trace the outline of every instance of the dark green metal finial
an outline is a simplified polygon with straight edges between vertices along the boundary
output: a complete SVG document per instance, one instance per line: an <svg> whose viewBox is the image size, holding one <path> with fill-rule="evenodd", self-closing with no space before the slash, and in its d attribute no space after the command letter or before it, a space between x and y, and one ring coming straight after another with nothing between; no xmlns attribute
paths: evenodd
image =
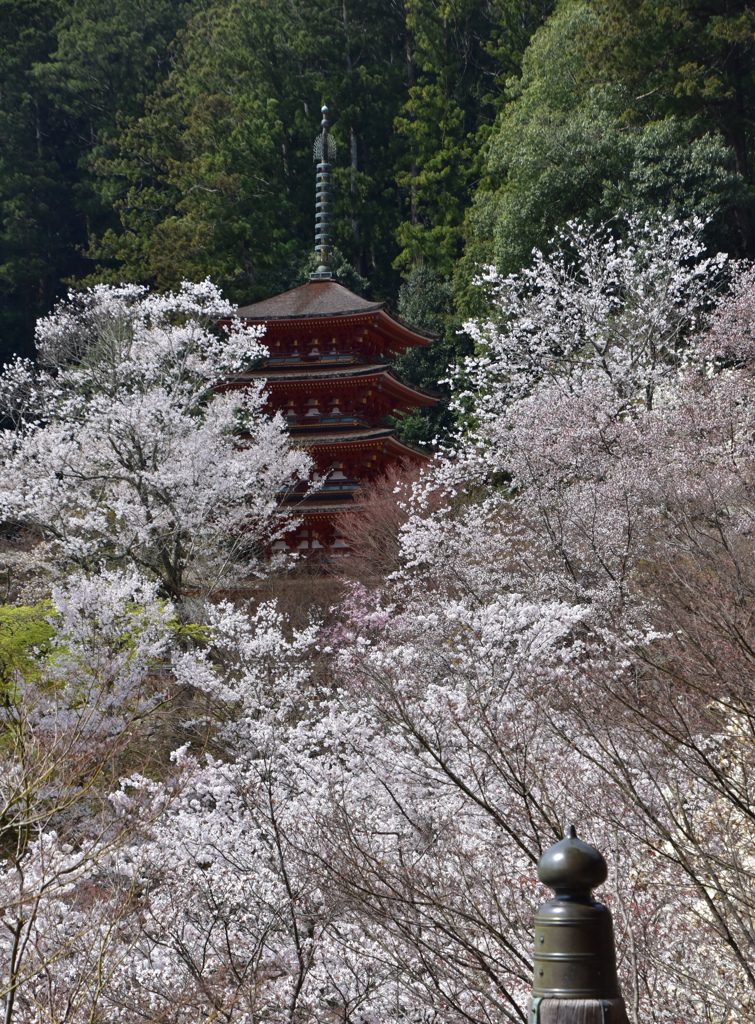
<svg viewBox="0 0 755 1024"><path fill-rule="evenodd" d="M539 880L555 890L555 898L539 908L535 915L534 998L615 1000L621 998L618 980L612 918L609 909L592 899L591 890L605 882L608 872L606 861L598 850L578 839L574 825L567 827L565 838L547 850L539 860L537 871Z"/></svg>
<svg viewBox="0 0 755 1024"><path fill-rule="evenodd" d="M577 836L574 824L567 826L565 838L547 850L539 860L537 870L539 880L559 894L569 892L588 892L605 882L608 872L606 861L597 849L583 842Z"/></svg>
<svg viewBox="0 0 755 1024"><path fill-rule="evenodd" d="M336 142L329 133L328 107L322 106L321 134L315 140L313 151L317 174L316 197L315 251L319 256L320 264L315 272L310 275L310 279L314 281L332 280L333 276L332 265L332 227L331 223L332 203L332 172L336 157Z"/></svg>

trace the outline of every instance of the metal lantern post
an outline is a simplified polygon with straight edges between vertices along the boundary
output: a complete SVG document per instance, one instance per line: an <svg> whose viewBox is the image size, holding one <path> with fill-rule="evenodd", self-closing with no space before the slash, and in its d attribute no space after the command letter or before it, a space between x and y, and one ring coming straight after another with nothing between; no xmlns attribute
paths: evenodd
<svg viewBox="0 0 755 1024"><path fill-rule="evenodd" d="M538 879L556 892L554 898L539 908L535 915L534 981L529 1016L530 1024L629 1024L618 981L612 917L608 908L592 899L591 891L607 879L607 863L598 850L578 839L574 825L569 825L565 838L544 853L537 865Z"/></svg>

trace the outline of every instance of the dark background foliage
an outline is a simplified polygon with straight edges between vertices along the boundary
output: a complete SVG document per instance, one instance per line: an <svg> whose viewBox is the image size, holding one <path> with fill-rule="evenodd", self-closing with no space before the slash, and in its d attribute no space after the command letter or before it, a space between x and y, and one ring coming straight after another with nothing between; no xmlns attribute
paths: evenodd
<svg viewBox="0 0 755 1024"><path fill-rule="evenodd" d="M32 353L33 324L71 284L131 280L162 288L211 275L234 301L249 302L301 282L311 253L314 215L312 148L323 102L328 103L338 146L336 230L344 283L392 304L403 317L440 335L429 351L405 357L400 368L414 383L441 391L447 365L467 349L460 331L464 317L480 311L480 292L471 285L484 262L508 272L521 267L559 224L574 216L618 225L626 209L707 217L710 244L738 255L753 255L753 141L755 17L745 0L740 0L466 0L105 0L0 0L0 357ZM401 427L407 437L421 442L448 428L443 409L410 417Z"/></svg>

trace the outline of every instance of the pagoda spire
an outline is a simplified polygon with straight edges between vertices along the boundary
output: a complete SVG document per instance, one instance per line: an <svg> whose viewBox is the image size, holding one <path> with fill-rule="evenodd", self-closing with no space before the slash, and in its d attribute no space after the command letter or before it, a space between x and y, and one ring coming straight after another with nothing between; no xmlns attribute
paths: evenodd
<svg viewBox="0 0 755 1024"><path fill-rule="evenodd" d="M321 132L315 140L313 151L317 177L316 183L315 251L319 256L319 265L314 273L310 274L310 280L315 281L332 280L334 276L332 265L332 226L331 222L332 206L332 172L336 157L336 142L329 133L328 108L323 105L322 110Z"/></svg>

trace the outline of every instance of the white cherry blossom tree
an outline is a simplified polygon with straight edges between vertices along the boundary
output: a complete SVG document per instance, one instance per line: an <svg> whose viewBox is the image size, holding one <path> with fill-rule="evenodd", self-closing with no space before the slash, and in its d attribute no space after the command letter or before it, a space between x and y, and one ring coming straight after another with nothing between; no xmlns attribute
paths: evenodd
<svg viewBox="0 0 755 1024"><path fill-rule="evenodd" d="M496 416L504 403L530 393L538 382L578 376L586 369L601 375L624 403L641 399L651 403L656 385L675 367L725 283L727 256L707 253L702 237L703 221L679 222L668 217L652 223L628 214L626 229L621 233L608 224L593 228L574 220L558 231L547 252L534 249L532 265L503 278L494 268L486 268L481 281L490 302L492 316L464 324L477 346L477 355L467 361L460 376L471 388L456 395L462 406L470 400L477 416Z"/></svg>
<svg viewBox="0 0 755 1024"><path fill-rule="evenodd" d="M183 745L161 779L130 771L108 801L111 835L122 837L55 900L39 900L13 1017L23 1024L40 1019L192 1024L199 1019L280 1024L525 1024L535 906L549 895L536 883L535 861L569 821L605 852L611 871L599 895L612 907L618 940L619 972L633 1024L730 1024L755 1019L754 381L749 348L755 327L747 275L734 268L735 286L700 339L677 299L683 290L657 291L662 280L683 281L702 309L717 286L721 261L711 260L698 282L691 250L681 244L654 268L655 293L636 323L651 323L652 303L678 296L658 311L656 342L624 358L618 327L632 340L626 312L607 303L592 344L573 349L556 372L535 349L513 395L510 352L499 355L503 373L481 371L477 412L454 458L439 458L400 500L398 556L345 585L335 624L296 628L271 603L210 605L198 645L171 635L171 607L159 603L155 586L110 575L119 611L111 627L103 583L79 579L56 613L90 624L102 618L112 653L90 642L105 666L137 648L119 644L128 615L145 614L145 662L223 711L213 717L210 704L199 714L208 745ZM126 661L101 689L114 724L146 679ZM65 653L79 652L73 624L58 645L60 675L55 691L68 696ZM68 858L52 820L44 819L33 840ZM565 306L581 304L584 281L561 284ZM42 847L28 846L29 879L46 862ZM596 338L614 332L601 355Z"/></svg>
<svg viewBox="0 0 755 1024"><path fill-rule="evenodd" d="M507 883L505 872L483 897L482 869L443 859L443 843L477 807L502 820L499 835L476 825L466 847L470 860L498 842L514 820L512 844L544 835L573 813L615 860L618 872L607 895L617 916L624 986L634 1020L748 1020L753 1012L752 864L744 849L752 834L752 635L753 411L751 271L735 267L733 290L708 322L696 318L718 286L719 260L694 264L676 256L654 274L698 290L700 304L686 309L676 296L657 338L670 343L637 357L620 341L618 327L632 335L622 305L604 302L588 345L585 330L564 359L557 359L543 323L549 321L566 346L573 323L561 312L588 309L584 280L569 284L557 260L559 304L534 280L527 305L502 300L502 336L523 342L517 353L501 340L492 374L480 369L480 391L469 395L473 422L454 460L438 462L416 489L402 533L402 565L376 594L356 601L349 645L355 700L367 699L381 746L396 727L415 789L398 795L401 755L388 756L381 781L407 825L420 790L440 809L442 787L429 782L435 772L460 802L407 872L408 835L396 845L397 864L389 865L380 827L357 834L358 802L336 801L342 827L328 863L353 865L341 875L370 920L390 917L437 990L454 980L453 992L470 1000L473 983L452 976L464 947L484 970L484 953L460 935L470 905L492 907ZM574 620L549 657L545 648L516 671L523 637L500 628L495 617L504 600L545 612L556 601ZM520 1014L513 962L495 951L479 1015ZM494 1008L493 977L513 998L508 1009ZM461 607L476 623L459 633L453 623ZM377 747L363 756L364 772L379 768ZM410 910L402 911L399 893L408 892L416 930L408 928ZM430 949L440 932L453 944ZM475 936L487 935L488 922L477 921ZM531 805L526 818L516 814L520 802ZM453 900L442 888L453 877ZM613 338L601 351L594 339ZM363 746L364 725L352 745ZM648 317L658 295L647 298ZM683 360L673 349L684 341ZM444 988L444 1008L454 1000Z"/></svg>
<svg viewBox="0 0 755 1024"><path fill-rule="evenodd" d="M54 1020L61 1008L53 1006L64 989L68 994L74 1019L86 1019L107 983L109 960L118 958L124 937L138 935L139 925L132 913L138 902L132 878L116 868L126 849L138 843L146 827L160 817L172 795L168 779L147 787L128 820L115 812L120 800L108 797L129 764L137 761L147 724L174 694L182 673L180 661L171 668L171 659L181 653L174 608L158 598L157 585L132 572L104 572L91 578L76 573L54 591L49 610L50 639L38 650L3 659L0 676L0 733L0 996L5 1021L33 1018L46 1003Z"/></svg>
<svg viewBox="0 0 755 1024"><path fill-rule="evenodd" d="M259 330L232 321L233 309L207 280L197 285L186 283L174 294L151 294L139 286L99 286L69 298L36 327L41 370L21 360L5 368L0 384L0 396L8 427L0 435L0 517L38 530L62 559L90 568L103 559L113 564L134 564L159 577L167 593L178 597L187 588L208 590L243 556L248 570L283 526L276 510L276 495L291 478L308 476L308 456L291 446L281 418L264 415L264 384L252 384L241 392L224 392L221 385L264 353Z"/></svg>

